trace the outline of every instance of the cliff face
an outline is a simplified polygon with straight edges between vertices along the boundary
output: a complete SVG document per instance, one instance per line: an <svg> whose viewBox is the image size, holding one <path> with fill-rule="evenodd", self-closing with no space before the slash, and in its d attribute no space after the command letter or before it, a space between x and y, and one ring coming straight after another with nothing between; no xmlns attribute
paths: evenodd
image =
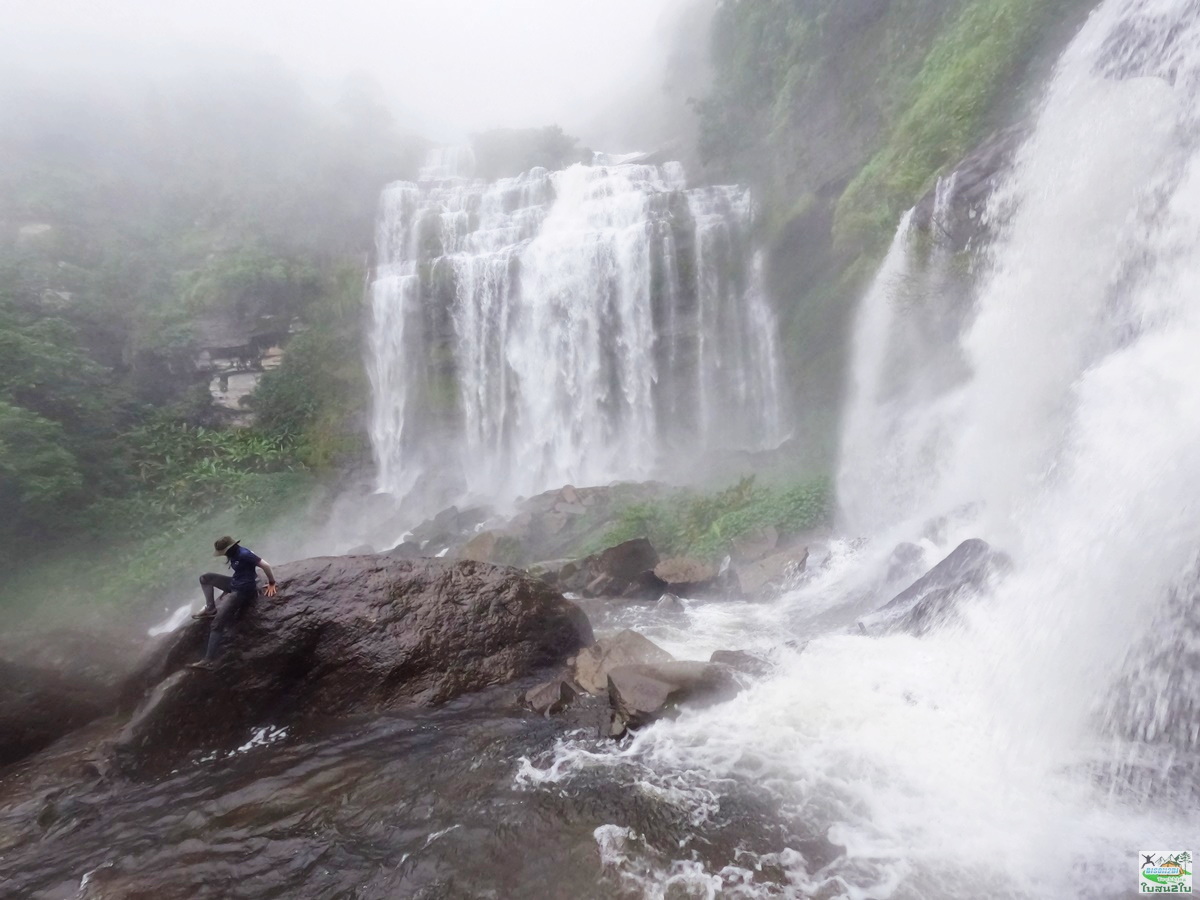
<svg viewBox="0 0 1200 900"><path fill-rule="evenodd" d="M721 4L713 21L711 41L714 81L710 95L699 103L701 152L711 177L752 184L763 203L763 238L768 247L767 279L779 309L797 406L811 439L805 450L820 460L832 454L848 324L857 298L902 214L995 132L1023 120L1055 56L1094 5L1088 0L762 0Z"/></svg>

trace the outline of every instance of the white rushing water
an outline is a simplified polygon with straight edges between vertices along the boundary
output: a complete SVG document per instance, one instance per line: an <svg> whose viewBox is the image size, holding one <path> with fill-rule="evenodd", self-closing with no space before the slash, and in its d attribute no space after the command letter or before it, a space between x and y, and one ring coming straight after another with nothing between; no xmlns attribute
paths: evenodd
<svg viewBox="0 0 1200 900"><path fill-rule="evenodd" d="M952 298L944 254L917 250L908 218L860 311L839 481L844 520L867 544L843 544L807 585L771 605L690 604L686 623L659 625L652 635L682 657L700 658L715 646L772 649L781 668L733 702L651 726L620 750L566 741L551 762L524 766L517 781L532 788L559 787L597 767L630 773L635 785L689 812L700 831L721 815L714 798L742 789L768 797L794 836L773 846L747 847L736 864L714 871L685 849L652 848L616 824L596 832L601 853L631 887L647 896L807 896L855 898L1120 897L1136 892L1140 847L1195 850L1200 833L1200 618L1196 611L1200 516L1200 5L1190 0L1105 0L1061 58L1028 140L990 207L997 234L973 285ZM883 585L882 562L899 540L917 541L931 565L966 537L981 537L1012 555L1014 568L988 595L963 604L964 619L922 638L899 634L872 639L828 626L886 601L901 585ZM954 302L967 311L949 338L916 328L926 308ZM812 834L824 835L847 852L816 872L797 848ZM802 653L781 644L783 636L810 640Z"/></svg>
<svg viewBox="0 0 1200 900"><path fill-rule="evenodd" d="M437 479L447 491L502 500L558 486L657 476L680 460L726 449L757 449L778 443L782 436L775 323L760 283L759 263L748 250L753 207L745 189L725 186L688 190L679 164L657 166L621 161L550 172L540 169L491 183L472 178L470 153L436 151L416 182L389 186L381 202L371 344L374 408L371 432L382 490L404 497L422 480Z"/></svg>

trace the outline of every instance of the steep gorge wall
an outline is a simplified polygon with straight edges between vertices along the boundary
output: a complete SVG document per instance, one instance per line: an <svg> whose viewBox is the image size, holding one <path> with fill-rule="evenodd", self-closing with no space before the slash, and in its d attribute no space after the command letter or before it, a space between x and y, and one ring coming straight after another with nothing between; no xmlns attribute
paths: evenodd
<svg viewBox="0 0 1200 900"><path fill-rule="evenodd" d="M1026 117L1057 53L1084 20L1092 0L761 0L719 5L711 33L714 81L710 96L700 102L700 150L711 178L752 184L763 201L762 239L768 248L767 282L778 308L800 426L801 451L818 466L833 458L845 366L846 336L859 293L877 265L903 210L917 203L936 181L993 133Z"/></svg>

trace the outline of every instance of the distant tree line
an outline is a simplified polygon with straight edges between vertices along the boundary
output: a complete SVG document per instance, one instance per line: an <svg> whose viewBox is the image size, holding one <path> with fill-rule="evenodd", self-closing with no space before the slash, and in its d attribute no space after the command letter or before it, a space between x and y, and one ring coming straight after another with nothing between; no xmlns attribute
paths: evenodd
<svg viewBox="0 0 1200 900"><path fill-rule="evenodd" d="M361 361L362 295L379 187L391 180L414 177L426 143L401 131L378 94L367 85L351 82L334 102L318 103L285 71L268 61L224 61L219 68L195 68L148 81L55 82L17 77L0 81L0 481L0 540L13 547L121 527L131 531L208 507L257 473L328 465L345 453L361 452L357 418L365 395ZM225 428L214 414L204 378L196 370L197 322L210 315L237 319L262 309L302 324L298 351L263 379L253 400L259 424L251 430Z"/></svg>

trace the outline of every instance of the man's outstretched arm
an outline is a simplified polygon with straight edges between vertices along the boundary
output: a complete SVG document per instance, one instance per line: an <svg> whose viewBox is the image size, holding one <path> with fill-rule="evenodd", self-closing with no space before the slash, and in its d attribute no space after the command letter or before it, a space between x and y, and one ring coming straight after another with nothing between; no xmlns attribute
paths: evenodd
<svg viewBox="0 0 1200 900"><path fill-rule="evenodd" d="M275 596L277 592L275 576L269 563L265 560L260 559L257 565L264 573L268 579L268 583L265 590L266 596L271 597Z"/></svg>

